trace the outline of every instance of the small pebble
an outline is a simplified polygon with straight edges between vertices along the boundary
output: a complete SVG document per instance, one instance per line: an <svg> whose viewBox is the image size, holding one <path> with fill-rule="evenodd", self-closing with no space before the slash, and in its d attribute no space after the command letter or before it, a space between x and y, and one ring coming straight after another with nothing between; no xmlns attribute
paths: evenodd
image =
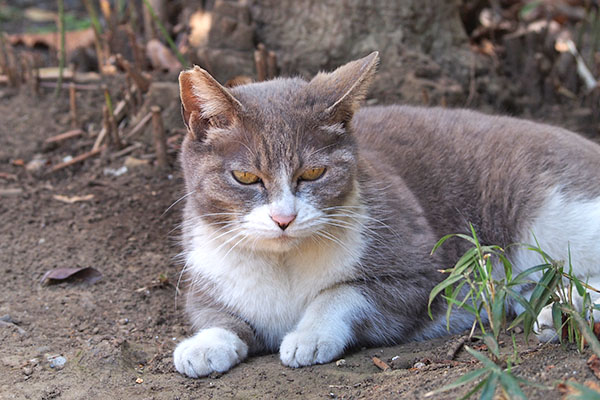
<svg viewBox="0 0 600 400"><path fill-rule="evenodd" d="M414 364L413 368L420 369L425 367L426 365L426 364L422 362L418 362Z"/></svg>
<svg viewBox="0 0 600 400"><path fill-rule="evenodd" d="M137 384L140 384L144 382L145 381L141 378L137 378L136 381Z"/></svg>
<svg viewBox="0 0 600 400"><path fill-rule="evenodd" d="M58 370L63 369L67 361L65 357L58 355L54 355L52 356L48 356L47 359L49 363L50 368L52 368Z"/></svg>
<svg viewBox="0 0 600 400"><path fill-rule="evenodd" d="M94 327L92 331L93 334L97 334L99 332L99 328L98 327Z"/></svg>
<svg viewBox="0 0 600 400"><path fill-rule="evenodd" d="M346 365L346 361L345 359L341 359L336 361L336 366L341 367Z"/></svg>
<svg viewBox="0 0 600 400"><path fill-rule="evenodd" d="M26 366L22 368L22 371L26 376L30 376L33 372L33 368L29 366Z"/></svg>

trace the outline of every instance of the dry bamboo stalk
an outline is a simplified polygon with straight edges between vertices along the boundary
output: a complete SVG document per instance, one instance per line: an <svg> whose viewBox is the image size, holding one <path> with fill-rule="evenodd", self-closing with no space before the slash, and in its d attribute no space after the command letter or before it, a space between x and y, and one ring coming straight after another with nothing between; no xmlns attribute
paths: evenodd
<svg viewBox="0 0 600 400"><path fill-rule="evenodd" d="M161 168L165 169L168 167L168 163L166 145L166 138L163 125L160 107L156 106L152 106L151 109L152 115L153 137L154 144L157 162L157 165Z"/></svg>
<svg viewBox="0 0 600 400"><path fill-rule="evenodd" d="M103 126L102 131L103 129L105 135L104 135L107 139L109 146L113 146L112 139L113 141L113 136L111 132L112 126L110 122L109 114L109 110L106 104L104 104L102 109L102 113L103 117L102 122ZM100 139L100 137L102 133L103 132L101 131L99 136L96 142L97 143L101 144ZM93 146L96 147L96 145Z"/></svg>
<svg viewBox="0 0 600 400"><path fill-rule="evenodd" d="M103 127L100 131L98 135L92 148L92 150L99 149L102 144L103 140L104 141L108 131L107 131L106 127ZM104 123L104 118L103 121Z"/></svg>
<svg viewBox="0 0 600 400"><path fill-rule="evenodd" d="M52 167L49 171L49 174L73 165L83 161L98 154L104 150L107 146L103 146L97 149L93 149L85 153L79 155L75 157L68 161L60 163Z"/></svg>
<svg viewBox="0 0 600 400"><path fill-rule="evenodd" d="M46 139L44 142L45 144L56 143L64 141L73 138L74 138L82 135L86 133L81 129L74 129L51 137Z"/></svg>
<svg viewBox="0 0 600 400"><path fill-rule="evenodd" d="M69 85L69 100L70 108L71 126L72 128L76 128L79 124L79 120L78 116L76 96L76 89L75 85L72 81Z"/></svg>
<svg viewBox="0 0 600 400"><path fill-rule="evenodd" d="M272 79L276 77L277 75L277 60L276 55L274 51L270 51L268 52L267 61L267 73L268 79Z"/></svg>
<svg viewBox="0 0 600 400"><path fill-rule="evenodd" d="M129 140L130 139L137 135L152 118L154 112L150 112L144 116L128 134L126 134L125 138Z"/></svg>
<svg viewBox="0 0 600 400"><path fill-rule="evenodd" d="M265 47L262 43L258 43L257 50L254 51L254 57L257 74L257 81L263 81L267 79L267 53Z"/></svg>
<svg viewBox="0 0 600 400"><path fill-rule="evenodd" d="M117 54L116 58L118 65L122 67L131 78L140 91L144 93L149 89L150 84L150 80L144 77L142 73L138 70L132 67L130 63L126 60L119 54Z"/></svg>

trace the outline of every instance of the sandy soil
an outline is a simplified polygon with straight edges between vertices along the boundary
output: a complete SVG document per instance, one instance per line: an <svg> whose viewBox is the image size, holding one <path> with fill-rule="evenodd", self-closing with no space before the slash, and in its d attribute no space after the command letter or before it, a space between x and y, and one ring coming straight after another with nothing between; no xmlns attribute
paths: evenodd
<svg viewBox="0 0 600 400"><path fill-rule="evenodd" d="M181 266L172 260L179 250L177 243L179 207L164 212L182 193L181 175L176 168L163 173L151 165L136 167L117 177L104 174L104 168L121 168L126 157L112 159L107 155L55 173L43 175L27 171L18 161L29 162L37 154L54 164L67 155L76 155L90 148L93 138L75 139L53 148L43 145L43 139L68 130L68 101L63 97L57 100L48 94L34 100L24 92L18 95L4 89L0 94L0 172L10 175L0 179L0 316L9 315L14 324L0 324L0 399L192 399L255 398L259 399L366 398L386 399L423 398L425 393L451 382L469 371L481 367L463 350L451 361L447 353L458 337L451 337L387 348L359 349L345 356L342 362L293 370L281 365L276 354L253 357L228 373L195 380L182 377L173 369L172 352L177 342L190 333L175 287ZM574 348L555 345L539 346L534 339L527 343L518 335L523 362L515 368L516 375L549 386L548 390L525 388L531 399L562 397L553 385L572 378L580 382L596 379L585 363L590 353L579 354ZM94 267L102 273L103 279L94 284L70 281L43 286L39 281L46 271L64 267ZM83 122L100 121L97 104L102 101L98 93L82 92L80 98ZM56 200L54 195L81 196L92 194L93 199L72 204ZM67 360L63 368L51 368L48 357L61 355ZM393 370L383 372L374 365L373 355L389 364ZM452 399L467 391L463 389L436 397ZM151 151L143 146L132 154L138 158ZM182 126L167 126L171 133ZM504 338L508 352L511 338ZM426 365L414 368L418 361Z"/></svg>

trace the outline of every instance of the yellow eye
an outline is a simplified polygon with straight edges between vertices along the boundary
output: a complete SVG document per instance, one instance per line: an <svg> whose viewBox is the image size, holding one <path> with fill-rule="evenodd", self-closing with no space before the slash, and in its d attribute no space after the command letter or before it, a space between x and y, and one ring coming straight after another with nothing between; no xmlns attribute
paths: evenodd
<svg viewBox="0 0 600 400"><path fill-rule="evenodd" d="M309 181L313 181L319 178L323 175L325 171L325 167L320 167L318 168L311 168L304 171L300 177L300 179Z"/></svg>
<svg viewBox="0 0 600 400"><path fill-rule="evenodd" d="M249 172L243 171L233 171L233 175L235 179L239 182L243 184L253 184L259 182L260 178L257 176Z"/></svg>

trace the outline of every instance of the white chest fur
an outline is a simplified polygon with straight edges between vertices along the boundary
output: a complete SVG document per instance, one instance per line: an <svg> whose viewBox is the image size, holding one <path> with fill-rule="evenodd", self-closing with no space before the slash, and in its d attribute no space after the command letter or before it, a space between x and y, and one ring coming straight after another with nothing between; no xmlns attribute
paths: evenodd
<svg viewBox="0 0 600 400"><path fill-rule="evenodd" d="M187 268L192 277L192 281L199 278L210 281L212 288L211 294L215 300L231 309L252 325L258 335L262 336L267 346L273 350L277 349L284 335L294 328L302 316L307 305L322 291L338 283L352 278L365 247L364 240L360 230L348 230L336 233L336 241L323 238L306 240L304 244L289 252L275 253L254 252L244 248L236 248L230 252L230 247L206 240L210 233L205 225L199 224L192 231L192 239L187 250Z"/></svg>

